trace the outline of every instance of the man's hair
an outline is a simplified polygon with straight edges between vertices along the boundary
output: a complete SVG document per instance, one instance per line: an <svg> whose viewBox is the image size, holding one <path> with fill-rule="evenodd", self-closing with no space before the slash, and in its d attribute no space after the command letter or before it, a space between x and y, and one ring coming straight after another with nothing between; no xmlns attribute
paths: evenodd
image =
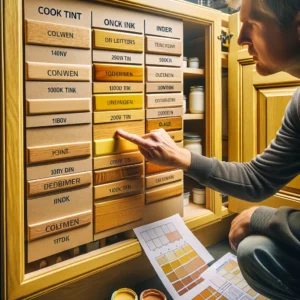
<svg viewBox="0 0 300 300"><path fill-rule="evenodd" d="M300 0L259 0L259 1L264 12L273 17L276 21L281 29L287 29L291 24L294 20L296 16L300 11ZM241 2L241 0L228 0L229 6L235 8L235 9L239 7Z"/></svg>

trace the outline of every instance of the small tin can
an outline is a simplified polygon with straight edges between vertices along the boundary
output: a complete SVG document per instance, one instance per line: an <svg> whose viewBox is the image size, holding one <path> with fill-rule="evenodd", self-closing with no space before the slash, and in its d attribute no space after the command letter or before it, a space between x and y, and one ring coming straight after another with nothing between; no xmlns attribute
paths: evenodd
<svg viewBox="0 0 300 300"><path fill-rule="evenodd" d="M143 291L140 296L140 300L167 300L166 296L160 291L155 289L150 289Z"/></svg>
<svg viewBox="0 0 300 300"><path fill-rule="evenodd" d="M132 290L128 288L122 288L116 291L112 294L111 300L138 300L138 297L136 293Z"/></svg>

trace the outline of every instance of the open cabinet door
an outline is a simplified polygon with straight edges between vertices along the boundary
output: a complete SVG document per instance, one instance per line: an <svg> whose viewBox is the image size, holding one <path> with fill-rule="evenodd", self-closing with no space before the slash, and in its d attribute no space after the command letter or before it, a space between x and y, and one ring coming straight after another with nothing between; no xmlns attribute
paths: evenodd
<svg viewBox="0 0 300 300"><path fill-rule="evenodd" d="M237 45L237 40L241 25L239 19L239 14L235 14L230 17L229 27L234 36L231 41L229 57L229 117L228 121L229 131L229 161L244 162L248 162L258 154L263 152L266 147L270 144L271 140L275 138L277 130L280 128L285 109L293 94L300 85L300 80L285 73L280 73L266 77L259 75L256 71L254 62L248 52L247 47L241 47ZM300 177L298 176L275 195L258 204L271 207L289 206L300 208ZM229 210L233 212L239 212L257 204L244 201L229 196Z"/></svg>

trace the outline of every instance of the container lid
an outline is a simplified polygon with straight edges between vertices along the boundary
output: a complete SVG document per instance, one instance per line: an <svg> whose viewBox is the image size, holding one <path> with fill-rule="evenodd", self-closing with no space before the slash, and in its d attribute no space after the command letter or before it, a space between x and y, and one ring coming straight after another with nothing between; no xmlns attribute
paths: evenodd
<svg viewBox="0 0 300 300"><path fill-rule="evenodd" d="M112 294L111 300L120 300L124 299L133 300L138 300L137 294L132 290L127 288L122 288L116 291Z"/></svg>
<svg viewBox="0 0 300 300"><path fill-rule="evenodd" d="M199 58L197 57L193 57L189 58L189 61L199 61Z"/></svg>
<svg viewBox="0 0 300 300"><path fill-rule="evenodd" d="M167 300L166 296L161 292L159 290L153 289L149 289L144 291L143 291L140 296L140 300Z"/></svg>
<svg viewBox="0 0 300 300"><path fill-rule="evenodd" d="M205 188L201 189L202 188L193 188L193 192L198 193L204 193L205 192Z"/></svg>
<svg viewBox="0 0 300 300"><path fill-rule="evenodd" d="M184 132L184 139L187 140L201 140L201 136L199 134L190 132Z"/></svg>
<svg viewBox="0 0 300 300"><path fill-rule="evenodd" d="M205 88L202 86L192 86L191 85L190 90L196 90L197 89L202 90Z"/></svg>

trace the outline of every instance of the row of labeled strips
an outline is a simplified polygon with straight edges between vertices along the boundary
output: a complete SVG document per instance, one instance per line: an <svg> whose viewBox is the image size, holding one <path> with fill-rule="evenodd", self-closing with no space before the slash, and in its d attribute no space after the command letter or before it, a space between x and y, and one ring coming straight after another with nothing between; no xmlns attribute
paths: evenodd
<svg viewBox="0 0 300 300"><path fill-rule="evenodd" d="M92 238L93 227L92 204L92 166L91 161L92 148L91 77L91 30L87 28L55 24L32 20L25 20L25 69L26 87L27 139L27 188L27 220L28 258L29 262L90 242Z"/></svg>
<svg viewBox="0 0 300 300"><path fill-rule="evenodd" d="M124 155L128 152L137 150L137 146L125 140L116 137L116 129L122 128L132 133L143 135L145 126L143 93L144 35L126 34L114 31L93 30L93 46L94 80L108 84L110 90L122 88L123 93L109 94L94 94L94 117L93 134L95 159L113 154ZM123 225L142 219L144 214L144 159L140 156L132 160L127 157L127 163L117 167L110 166L106 167L101 166L100 171L94 163L94 233L96 234L107 230L119 228ZM127 65L99 64L94 62L117 63L124 63ZM132 87L137 92L132 94ZM118 85L111 84L116 81Z"/></svg>

